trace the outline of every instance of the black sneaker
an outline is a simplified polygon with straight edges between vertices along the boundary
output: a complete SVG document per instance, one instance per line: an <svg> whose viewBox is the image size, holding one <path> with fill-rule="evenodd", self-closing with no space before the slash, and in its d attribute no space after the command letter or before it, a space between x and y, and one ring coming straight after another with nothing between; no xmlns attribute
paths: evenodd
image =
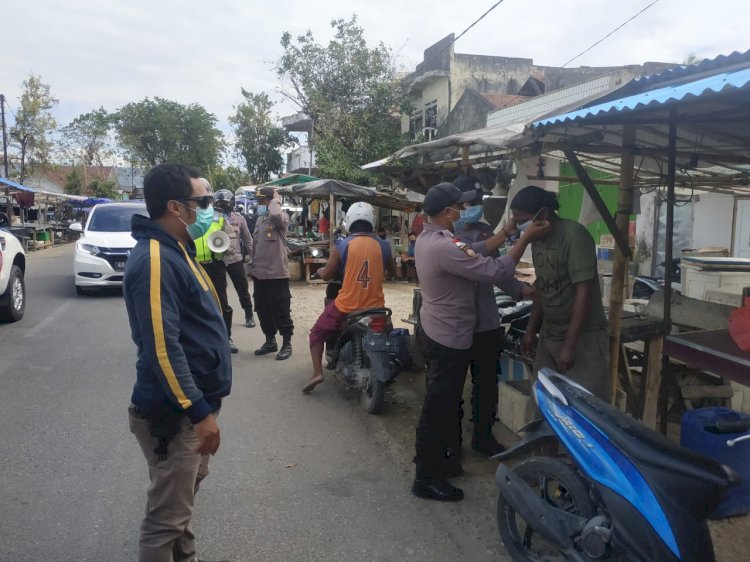
<svg viewBox="0 0 750 562"><path fill-rule="evenodd" d="M476 437L472 439L471 445L474 450L490 457L501 453L505 451L505 447L496 441L493 435L481 439Z"/></svg>
<svg viewBox="0 0 750 562"><path fill-rule="evenodd" d="M292 347L290 342L284 342L281 348L275 358L277 360L285 360L289 358L292 354Z"/></svg>
<svg viewBox="0 0 750 562"><path fill-rule="evenodd" d="M237 347L233 342L231 338L230 337L229 342L230 350L232 354L236 354L239 351Z"/></svg>
<svg viewBox="0 0 750 562"><path fill-rule="evenodd" d="M259 356L279 351L278 350L277 344L274 337L271 339L267 339L265 343L258 349L253 353L257 356Z"/></svg>
<svg viewBox="0 0 750 562"><path fill-rule="evenodd" d="M438 501L453 502L461 501L464 497L463 491L459 488L452 486L447 480L435 479L420 479L415 479L411 490L412 494L420 498Z"/></svg>

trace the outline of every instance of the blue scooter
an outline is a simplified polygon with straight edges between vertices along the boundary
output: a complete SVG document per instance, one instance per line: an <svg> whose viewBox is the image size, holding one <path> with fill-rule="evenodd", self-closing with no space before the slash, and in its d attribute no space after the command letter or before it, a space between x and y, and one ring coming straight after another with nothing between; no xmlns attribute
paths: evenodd
<svg viewBox="0 0 750 562"><path fill-rule="evenodd" d="M497 468L496 479L499 489L497 516L499 533L514 561L539 561L562 560L581 562L600 560L713 562L715 558L706 519L718 504L725 490L740 480L730 468L680 446L604 402L573 381L549 369L541 369L532 392L544 418L521 428L527 434L517 444L493 458L506 461L534 450L554 453L561 444L567 457L531 456L510 468L503 462Z"/></svg>

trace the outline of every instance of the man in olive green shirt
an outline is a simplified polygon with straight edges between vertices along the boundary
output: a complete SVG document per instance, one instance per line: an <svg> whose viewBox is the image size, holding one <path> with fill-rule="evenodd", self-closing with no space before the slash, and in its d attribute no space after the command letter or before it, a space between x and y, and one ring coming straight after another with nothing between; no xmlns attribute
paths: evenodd
<svg viewBox="0 0 750 562"><path fill-rule="evenodd" d="M522 344L522 352L530 354L536 344L534 372L546 367L564 374L577 382L599 397L608 401L610 397L608 325L602 302L599 284L595 245L591 236L585 227L577 222L560 218L555 212L559 207L556 195L535 186L529 186L520 191L511 204L511 210L520 230L535 220L548 220L550 224L549 235L532 243L532 257L536 275L536 295L534 306Z"/></svg>

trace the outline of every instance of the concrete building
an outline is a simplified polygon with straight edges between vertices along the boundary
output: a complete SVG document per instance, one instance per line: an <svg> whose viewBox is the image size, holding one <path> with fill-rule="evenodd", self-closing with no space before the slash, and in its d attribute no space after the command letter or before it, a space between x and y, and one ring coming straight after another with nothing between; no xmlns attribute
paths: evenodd
<svg viewBox="0 0 750 562"><path fill-rule="evenodd" d="M563 68L535 65L533 59L454 53L454 35L450 34L425 50L423 61L417 65L416 70L405 78L415 110L412 115L402 115L402 132L411 132L415 139L429 140L437 136L443 136L441 130L447 122L450 113L461 99L468 88L482 95L532 97L592 80L597 77L620 73L625 81L637 75L654 73L674 65L663 63L655 63L610 67L593 67Z"/></svg>

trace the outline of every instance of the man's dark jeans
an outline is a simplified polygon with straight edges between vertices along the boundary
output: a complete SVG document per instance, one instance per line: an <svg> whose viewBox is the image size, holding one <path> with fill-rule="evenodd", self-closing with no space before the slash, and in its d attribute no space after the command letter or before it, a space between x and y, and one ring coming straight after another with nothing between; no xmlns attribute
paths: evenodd
<svg viewBox="0 0 750 562"><path fill-rule="evenodd" d="M258 316L263 333L268 337L274 337L278 331L283 338L289 338L293 335L294 327L290 312L291 304L291 296L289 284L289 279L274 279L266 280L254 278L254 291L255 309Z"/></svg>
<svg viewBox="0 0 750 562"><path fill-rule="evenodd" d="M249 285L243 262L239 261L226 266L227 272L238 295L241 306L245 313L247 318L253 314L253 309L252 300L249 291Z"/></svg>
<svg viewBox="0 0 750 562"><path fill-rule="evenodd" d="M217 293L221 305L223 317L228 335L231 339L231 334L232 316L233 310L228 302L227 291L227 268L223 261L218 260L210 262L205 262L201 264L211 280Z"/></svg>
<svg viewBox="0 0 750 562"><path fill-rule="evenodd" d="M445 460L445 452L455 434L458 420L457 405L461 397L465 378L470 358L470 350L451 349L436 342L420 330L417 337L421 337L427 369L426 374L426 392L418 425L416 431L416 475L418 479L440 478L440 469Z"/></svg>

